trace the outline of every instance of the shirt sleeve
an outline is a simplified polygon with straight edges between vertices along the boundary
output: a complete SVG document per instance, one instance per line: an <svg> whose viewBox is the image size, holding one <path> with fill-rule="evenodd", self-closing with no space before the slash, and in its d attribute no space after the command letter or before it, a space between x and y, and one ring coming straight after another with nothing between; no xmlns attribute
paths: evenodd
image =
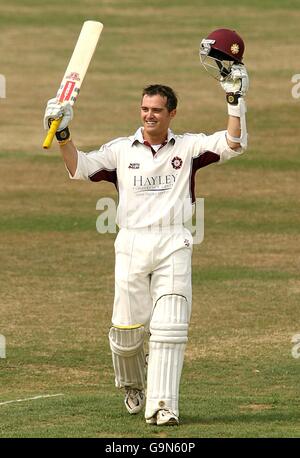
<svg viewBox="0 0 300 458"><path fill-rule="evenodd" d="M116 153L110 148L106 146L108 145L104 145L98 150L92 151L89 153L85 153L81 151L77 151L78 155L77 168L73 177L69 172L69 177L72 179L83 180L100 181L104 180L116 183L116 174L117 166Z"/></svg>
<svg viewBox="0 0 300 458"><path fill-rule="evenodd" d="M197 160L198 164L197 168L203 167L213 162L224 162L243 153L243 149L241 147L234 150L230 148L227 142L226 135L226 131L219 131L211 135L207 135L203 134L195 135L198 137L194 143L193 148L193 157L194 161Z"/></svg>

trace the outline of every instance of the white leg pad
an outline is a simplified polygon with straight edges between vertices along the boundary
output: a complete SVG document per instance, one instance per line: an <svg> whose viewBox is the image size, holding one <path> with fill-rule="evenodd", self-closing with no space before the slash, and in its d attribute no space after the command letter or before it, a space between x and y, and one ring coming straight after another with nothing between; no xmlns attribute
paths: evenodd
<svg viewBox="0 0 300 458"><path fill-rule="evenodd" d="M112 357L115 376L115 384L117 388L127 387L131 387L139 389L143 389L145 385L145 365L144 342L145 333L144 326L140 326L136 328L123 329L114 326L110 329L109 336L110 346L112 353Z"/></svg>
<svg viewBox="0 0 300 458"><path fill-rule="evenodd" d="M188 339L189 307L185 297L178 295L167 295L161 297L156 304L150 324L150 329L151 335L149 345L149 356L147 378L147 401L146 405L145 418L150 419L159 409L170 409L179 417L178 401L180 380L183 364L185 347Z"/></svg>

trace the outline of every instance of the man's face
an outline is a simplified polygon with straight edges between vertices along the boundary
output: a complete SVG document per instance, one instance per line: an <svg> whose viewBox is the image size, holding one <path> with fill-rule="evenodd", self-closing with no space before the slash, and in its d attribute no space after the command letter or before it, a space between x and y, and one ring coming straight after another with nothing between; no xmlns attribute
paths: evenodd
<svg viewBox="0 0 300 458"><path fill-rule="evenodd" d="M144 128L144 136L148 137L161 137L163 141L166 137L169 126L172 119L176 113L176 109L169 112L166 106L167 98L161 96L157 94L152 96L144 95L141 106L141 118Z"/></svg>

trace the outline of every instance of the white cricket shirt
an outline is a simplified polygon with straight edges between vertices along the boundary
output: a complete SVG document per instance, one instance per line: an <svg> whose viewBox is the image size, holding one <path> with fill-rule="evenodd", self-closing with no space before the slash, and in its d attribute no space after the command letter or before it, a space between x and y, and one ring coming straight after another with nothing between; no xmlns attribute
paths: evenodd
<svg viewBox="0 0 300 458"><path fill-rule="evenodd" d="M242 149L232 150L228 145L226 139L226 131L217 132L212 135L186 133L181 135L175 135L169 128L167 140L157 151L144 143L142 131L140 127L133 136L118 138L104 145L98 150L87 153L78 151L78 160L77 169L72 179L90 180L95 182L105 180L114 183L119 193L119 199L116 222L120 228L136 229L159 226L181 225L191 218L195 196L195 174L198 169L214 162L223 162L242 153Z"/></svg>

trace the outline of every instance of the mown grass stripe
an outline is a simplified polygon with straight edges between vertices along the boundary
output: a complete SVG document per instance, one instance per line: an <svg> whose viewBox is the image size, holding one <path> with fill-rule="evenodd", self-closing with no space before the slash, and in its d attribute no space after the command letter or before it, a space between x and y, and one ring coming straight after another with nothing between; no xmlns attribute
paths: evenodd
<svg viewBox="0 0 300 458"><path fill-rule="evenodd" d="M51 214L53 215L37 216L26 216L0 217L0 232L40 232L55 231L59 232L78 231L96 231L96 217L91 216L87 217L75 215L73 216L59 215Z"/></svg>
<svg viewBox="0 0 300 458"><path fill-rule="evenodd" d="M194 285L203 283L203 281L217 281L240 280L253 280L262 281L287 280L297 278L299 277L294 274L283 271L255 269L253 268L238 266L225 266L221 268L221 267L199 269L198 270L194 268L193 277L193 281Z"/></svg>

